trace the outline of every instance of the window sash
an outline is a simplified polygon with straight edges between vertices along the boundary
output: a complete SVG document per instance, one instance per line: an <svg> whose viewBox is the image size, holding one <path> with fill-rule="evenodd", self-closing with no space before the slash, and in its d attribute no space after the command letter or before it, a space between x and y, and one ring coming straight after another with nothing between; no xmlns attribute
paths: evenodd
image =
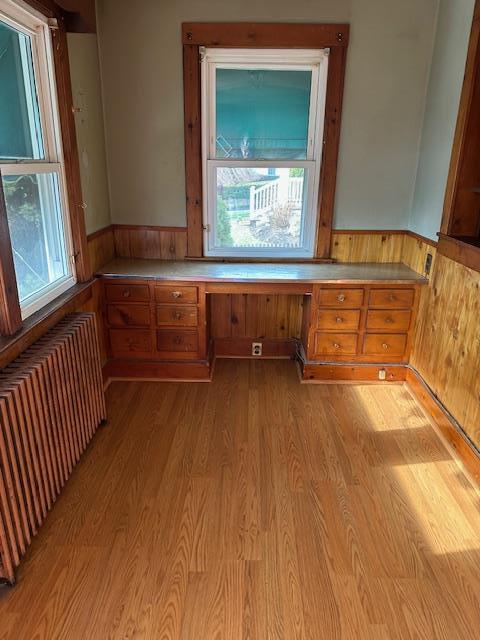
<svg viewBox="0 0 480 640"><path fill-rule="evenodd" d="M47 18L33 9L8 0L0 0L0 18L4 23L30 37L32 50L33 72L37 94L40 123L44 154L42 159L0 159L0 176L38 174L57 174L60 212L63 231L63 245L65 252L64 258L66 267L65 275L24 299L20 305L22 319L26 318L53 300L75 284L74 253L70 214L69 213L63 152L53 53L53 44Z"/></svg>
<svg viewBox="0 0 480 640"><path fill-rule="evenodd" d="M316 209L315 196L318 192L319 172L319 164L314 161L250 161L246 160L236 161L220 160L207 160L206 173L206 223L204 227L204 248L206 256L213 256L266 257L295 257L312 258L314 252L316 225L316 215L311 215L312 210ZM217 196L216 169L226 167L243 167L255 168L304 168L306 172L304 187L302 219L302 246L293 248L289 247L232 247L216 246L216 240L217 212L216 208Z"/></svg>
<svg viewBox="0 0 480 640"><path fill-rule="evenodd" d="M276 50L254 49L212 49L200 48L201 64L202 116L203 211L204 229L203 241L204 251L206 256L281 257L313 257L315 248L318 211L317 206L323 143L329 49L315 50L286 50ZM307 160L258 160L226 159L216 158L216 68L231 68L289 70L307 70L312 72L308 133ZM215 171L218 166L223 167L303 167L307 169L307 188L304 197L304 207L302 216L303 230L303 245L299 248L269 248L255 247L235 248L215 246L216 230L216 196ZM286 56L290 62L285 63Z"/></svg>
<svg viewBox="0 0 480 640"><path fill-rule="evenodd" d="M28 12L18 5L6 0L0 0L0 19L14 29L30 37L31 41L34 77L38 100L40 122L44 151L44 158L38 160L26 159L0 159L0 166L7 163L17 162L21 163L42 162L60 162L62 158L61 136L59 127L58 108L56 97L57 93L56 88L50 30L45 17Z"/></svg>
<svg viewBox="0 0 480 640"><path fill-rule="evenodd" d="M75 284L76 280L73 269L74 261L74 255L69 216L65 215L67 203L67 195L65 189L65 181L62 164L58 163L32 162L24 163L4 164L0 166L2 176L56 174L60 200L59 204L62 217L62 237L67 273L62 277L49 284L26 298L20 303L22 319L24 319L50 302L56 297Z"/></svg>

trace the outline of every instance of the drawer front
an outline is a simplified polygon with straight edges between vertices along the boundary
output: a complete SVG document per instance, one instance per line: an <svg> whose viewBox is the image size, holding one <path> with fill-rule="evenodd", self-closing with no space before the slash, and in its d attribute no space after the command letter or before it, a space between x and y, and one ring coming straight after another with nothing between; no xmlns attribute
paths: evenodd
<svg viewBox="0 0 480 640"><path fill-rule="evenodd" d="M158 351L169 352L198 352L198 335L196 331L191 331L159 330L157 333L157 347Z"/></svg>
<svg viewBox="0 0 480 640"><path fill-rule="evenodd" d="M109 331L110 337L110 341L112 350L115 355L119 354L124 355L140 355L152 352L152 339L150 330L132 329L112 329Z"/></svg>
<svg viewBox="0 0 480 640"><path fill-rule="evenodd" d="M347 334L323 333L317 332L315 335L315 355L355 355L357 351L357 342L358 338L357 334Z"/></svg>
<svg viewBox="0 0 480 640"><path fill-rule="evenodd" d="M394 332L403 331L408 331L410 327L411 317L411 312L406 310L369 310L367 316L367 330L382 330Z"/></svg>
<svg viewBox="0 0 480 640"><path fill-rule="evenodd" d="M348 308L354 308L361 307L363 303L364 293L364 289L319 289L318 294L318 304L321 306L328 306Z"/></svg>
<svg viewBox="0 0 480 640"><path fill-rule="evenodd" d="M407 338L406 334L366 334L365 336L363 348L363 353L367 355L383 355L387 361L389 356L400 356L404 354L406 348Z"/></svg>
<svg viewBox="0 0 480 640"><path fill-rule="evenodd" d="M191 286L184 286L180 285L178 286L164 285L164 286L155 286L155 300L160 303L194 304L196 304L198 299L198 291L197 287Z"/></svg>
<svg viewBox="0 0 480 640"><path fill-rule="evenodd" d="M122 304L112 305L111 304L107 306L107 322L112 327L150 327L150 309L149 305L129 304L120 305Z"/></svg>
<svg viewBox="0 0 480 640"><path fill-rule="evenodd" d="M150 294L148 285L134 284L105 284L105 292L107 301L130 302L140 302L144 301L148 302L150 298Z"/></svg>
<svg viewBox="0 0 480 640"><path fill-rule="evenodd" d="M413 289L372 289L370 293L369 306L372 307L408 308L412 307L414 302L415 292Z"/></svg>
<svg viewBox="0 0 480 640"><path fill-rule="evenodd" d="M178 306L167 305L163 306L157 306L156 311L156 318L157 326L190 326L195 327L198 323L198 315L197 308L192 306Z"/></svg>
<svg viewBox="0 0 480 640"><path fill-rule="evenodd" d="M318 311L316 327L321 330L350 331L355 331L358 329L360 322L360 310L354 310L339 309L329 310L322 310L324 309Z"/></svg>

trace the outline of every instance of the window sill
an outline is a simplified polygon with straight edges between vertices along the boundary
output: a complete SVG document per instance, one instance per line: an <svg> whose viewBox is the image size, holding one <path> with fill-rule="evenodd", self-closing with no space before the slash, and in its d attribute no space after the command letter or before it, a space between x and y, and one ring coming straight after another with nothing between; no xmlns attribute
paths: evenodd
<svg viewBox="0 0 480 640"><path fill-rule="evenodd" d="M475 271L480 272L480 241L474 238L467 242L463 239L448 236L440 233L437 252Z"/></svg>
<svg viewBox="0 0 480 640"><path fill-rule="evenodd" d="M87 302L92 296L92 282L77 284L73 286L54 300L28 317L23 323L21 328L15 335L0 337L0 368L2 368L17 357L26 349L57 323L66 315L74 311Z"/></svg>

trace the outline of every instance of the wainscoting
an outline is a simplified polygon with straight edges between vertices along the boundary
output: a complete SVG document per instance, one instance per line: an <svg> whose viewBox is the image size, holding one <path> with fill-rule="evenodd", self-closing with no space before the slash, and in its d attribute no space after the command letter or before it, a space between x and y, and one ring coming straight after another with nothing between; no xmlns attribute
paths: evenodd
<svg viewBox="0 0 480 640"><path fill-rule="evenodd" d="M429 286L424 288L420 304L417 333L411 358L411 362L439 399L458 422L476 445L480 448L480 379L479 374L480 352L480 335L478 331L478 320L480 316L480 274L442 255L438 255L432 277Z"/></svg>

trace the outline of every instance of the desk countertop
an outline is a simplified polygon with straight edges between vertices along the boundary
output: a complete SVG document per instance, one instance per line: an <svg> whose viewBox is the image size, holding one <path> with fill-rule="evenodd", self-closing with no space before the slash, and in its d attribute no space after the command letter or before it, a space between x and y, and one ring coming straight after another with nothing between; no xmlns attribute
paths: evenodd
<svg viewBox="0 0 480 640"><path fill-rule="evenodd" d="M310 283L331 283L354 284L358 282L367 283L402 284L425 284L425 278L401 263L230 263L203 261L172 261L136 259L115 259L98 271L97 275L108 277L155 279L200 282L295 283L301 282Z"/></svg>

